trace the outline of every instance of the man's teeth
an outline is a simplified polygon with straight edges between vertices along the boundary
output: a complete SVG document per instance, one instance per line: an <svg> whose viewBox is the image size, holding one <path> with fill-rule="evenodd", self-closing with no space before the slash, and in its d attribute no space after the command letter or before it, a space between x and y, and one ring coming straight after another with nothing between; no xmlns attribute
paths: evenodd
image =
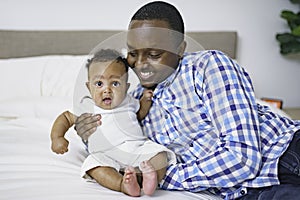
<svg viewBox="0 0 300 200"><path fill-rule="evenodd" d="M141 72L141 76L144 77L148 77L152 75L154 73L152 72Z"/></svg>

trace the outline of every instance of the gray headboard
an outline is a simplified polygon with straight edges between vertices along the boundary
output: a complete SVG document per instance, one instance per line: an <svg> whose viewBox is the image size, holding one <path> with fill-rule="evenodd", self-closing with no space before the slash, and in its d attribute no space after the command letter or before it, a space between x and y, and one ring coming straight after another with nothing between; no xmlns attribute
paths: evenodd
<svg viewBox="0 0 300 200"><path fill-rule="evenodd" d="M56 31L52 31L10 30L0 30L0 58L11 58L35 56L48 55L58 55L62 54L75 55L83 55L87 54L98 44L110 37L123 31L95 30L91 30L87 31L83 30L65 31L66 30ZM187 32L187 35L200 44L206 49L213 49L220 50L226 53L232 58L236 58L237 34L235 31L213 31L209 32Z"/></svg>

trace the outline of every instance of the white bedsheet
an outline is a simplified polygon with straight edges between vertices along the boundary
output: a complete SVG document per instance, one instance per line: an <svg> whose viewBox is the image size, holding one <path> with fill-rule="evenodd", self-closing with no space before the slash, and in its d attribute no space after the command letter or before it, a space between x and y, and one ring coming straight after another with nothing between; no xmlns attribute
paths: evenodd
<svg viewBox="0 0 300 200"><path fill-rule="evenodd" d="M50 119L41 119L28 117L14 119L0 120L0 200L32 199L43 200L55 200L59 199L66 200L90 200L109 199L116 200L137 199L105 188L94 182L88 182L80 177L80 170L81 164L87 154L81 141L74 131L70 129L66 136L70 142L69 153L62 155L57 155L51 152L49 135L52 122ZM170 199L174 200L205 199L217 199L210 196L206 192L197 194L186 192L158 190L152 197L146 196L139 197L139 199Z"/></svg>

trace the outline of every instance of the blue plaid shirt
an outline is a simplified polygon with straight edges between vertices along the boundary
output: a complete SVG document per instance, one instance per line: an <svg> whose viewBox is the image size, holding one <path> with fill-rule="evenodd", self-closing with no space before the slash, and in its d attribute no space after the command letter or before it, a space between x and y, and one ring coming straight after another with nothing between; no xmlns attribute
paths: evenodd
<svg viewBox="0 0 300 200"><path fill-rule="evenodd" d="M300 121L294 121L271 112L269 108L256 103L255 96L250 78L246 71L240 66L221 52L215 51L202 51L198 52L185 54L181 63L174 73L156 87L153 98L153 104L147 116L141 123L143 129L150 139L173 150L177 156L177 164L169 166L164 180L160 184L161 188L169 190L185 190L193 192L208 190L227 199L233 199L247 193L247 187L261 187L279 184L277 176L277 165L279 157L283 154L296 131L300 129ZM139 86L133 93L134 98L140 98L143 88Z"/></svg>

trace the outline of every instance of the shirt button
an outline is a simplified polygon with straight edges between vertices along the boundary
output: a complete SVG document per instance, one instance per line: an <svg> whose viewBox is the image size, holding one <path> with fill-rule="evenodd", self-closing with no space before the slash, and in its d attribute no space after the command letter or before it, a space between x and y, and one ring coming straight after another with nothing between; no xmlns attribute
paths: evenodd
<svg viewBox="0 0 300 200"><path fill-rule="evenodd" d="M193 147L193 143L190 143L189 146L192 147Z"/></svg>
<svg viewBox="0 0 300 200"><path fill-rule="evenodd" d="M168 119L168 115L163 116L166 118L164 119Z"/></svg>
<svg viewBox="0 0 300 200"><path fill-rule="evenodd" d="M246 191L242 189L240 192L241 195L245 195L246 193Z"/></svg>

